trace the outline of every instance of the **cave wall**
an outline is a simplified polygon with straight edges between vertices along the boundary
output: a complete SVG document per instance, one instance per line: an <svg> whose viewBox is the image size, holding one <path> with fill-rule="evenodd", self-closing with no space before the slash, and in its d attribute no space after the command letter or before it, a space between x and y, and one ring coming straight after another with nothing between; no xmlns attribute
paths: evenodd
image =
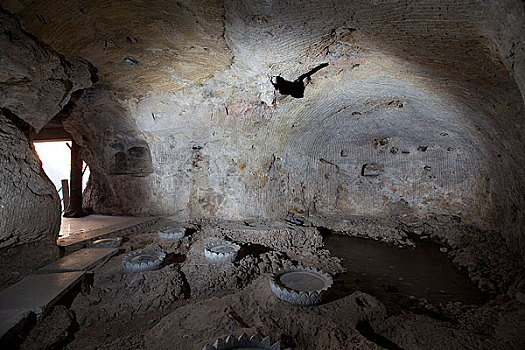
<svg viewBox="0 0 525 350"><path fill-rule="evenodd" d="M0 60L2 68L0 72L0 253L1 285L12 283L37 267L56 258L59 252L56 243L59 231L61 216L61 207L59 197L54 186L45 174L32 144L32 136L63 108L74 91L91 85L91 74L89 64L81 60L71 63L29 34L23 31L15 18L0 8Z"/></svg>
<svg viewBox="0 0 525 350"><path fill-rule="evenodd" d="M513 77L520 90L523 99L525 102L525 44L522 39L524 34L525 26L525 8L523 2L512 0L490 1L479 1L487 19L487 20L481 28L481 30L486 37L491 39L491 45L494 53L499 57Z"/></svg>
<svg viewBox="0 0 525 350"><path fill-rule="evenodd" d="M72 105L69 117L64 122L64 128L70 132L79 145L83 147L82 152L82 157L90 167L90 178L83 197L84 201L84 207L92 209L96 213L115 215L151 215L156 213L163 214L167 213L157 209L158 198L151 194L151 180L149 176L153 171L152 158L152 153L145 138L138 129L133 119L127 117L127 112L122 102L114 92L108 90L102 86L97 86L90 89L85 90L81 98Z"/></svg>
<svg viewBox="0 0 525 350"><path fill-rule="evenodd" d="M86 149L85 157L93 172L84 204L105 214L171 215L180 220L204 217L231 219L283 217L289 213L300 216L333 215L340 218L351 215L406 216L422 219L437 216L459 217L465 223L501 232L514 251L525 252L524 217L525 197L523 105L523 59L524 13L521 1L350 1L208 1L172 3L158 0L154 5L165 13L150 11L138 2L106 1L113 13L95 1L87 9L70 2L57 1L45 7L29 6L23 1L3 1L20 16L25 26L69 57L80 52L100 69L101 83L83 94L65 125ZM269 78L279 75L290 81L326 61L330 65L314 74L303 99L280 96L274 89ZM78 13L77 22L60 18L63 11ZM34 20L38 14L48 17L48 24ZM127 18L134 26L119 26L122 17ZM93 22L102 30L89 34ZM148 21L138 21L144 13Z"/></svg>

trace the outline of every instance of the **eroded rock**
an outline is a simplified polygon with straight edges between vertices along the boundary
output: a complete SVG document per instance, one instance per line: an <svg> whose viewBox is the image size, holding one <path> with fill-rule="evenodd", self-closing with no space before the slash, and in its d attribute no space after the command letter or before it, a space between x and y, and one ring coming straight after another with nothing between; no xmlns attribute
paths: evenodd
<svg viewBox="0 0 525 350"><path fill-rule="evenodd" d="M40 162L31 143L33 133L37 132L66 105L74 91L91 86L92 80L96 79L94 67L85 60L70 62L21 28L16 18L0 8L0 59L2 63L0 75L0 178L2 185L0 189L0 249L2 276L0 285L13 283L36 268L58 257L58 250L55 243L59 230L61 209L58 195L53 185L44 173Z"/></svg>
<svg viewBox="0 0 525 350"><path fill-rule="evenodd" d="M0 112L0 183L0 240L1 276L0 285L4 286L13 283L36 268L45 264L57 258L59 253L55 242L58 237L60 222L61 208L58 194L54 186L44 173L40 162L30 142L28 135L21 130L19 125L25 125L13 115L8 116Z"/></svg>
<svg viewBox="0 0 525 350"><path fill-rule="evenodd" d="M0 10L0 49L3 69L0 74L0 107L8 110L33 127L37 132L66 105L74 91L91 86L92 82L92 76L95 72L94 67L87 61L80 59L70 62L34 37L23 30L15 17L3 10Z"/></svg>

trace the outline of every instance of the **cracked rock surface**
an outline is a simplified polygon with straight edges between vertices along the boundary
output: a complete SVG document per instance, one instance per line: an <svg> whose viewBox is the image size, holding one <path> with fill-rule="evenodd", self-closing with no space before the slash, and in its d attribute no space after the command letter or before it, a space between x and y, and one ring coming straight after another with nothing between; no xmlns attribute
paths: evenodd
<svg viewBox="0 0 525 350"><path fill-rule="evenodd" d="M74 91L91 86L91 73L93 66L85 60L68 61L65 57L57 53L53 49L22 29L17 19L2 9L0 13L0 48L2 63L2 70L0 74L0 107L6 109L31 126L38 132L44 126L66 105Z"/></svg>
<svg viewBox="0 0 525 350"><path fill-rule="evenodd" d="M0 72L0 178L1 184L0 189L0 288L10 285L25 276L36 268L57 258L58 250L55 243L58 236L60 221L60 202L55 188L42 169L41 164L32 144L32 137L67 104L73 92L91 86L93 67L88 62L80 60L71 62L32 35L24 31L14 16L0 8L0 60L2 68Z"/></svg>

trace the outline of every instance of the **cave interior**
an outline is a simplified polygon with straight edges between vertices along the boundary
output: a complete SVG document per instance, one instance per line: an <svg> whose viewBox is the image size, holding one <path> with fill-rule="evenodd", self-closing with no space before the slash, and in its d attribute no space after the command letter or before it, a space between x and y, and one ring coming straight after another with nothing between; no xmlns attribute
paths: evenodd
<svg viewBox="0 0 525 350"><path fill-rule="evenodd" d="M525 340L525 4L519 0L253 0L47 0L0 0L0 315L0 344L7 349L232 349L244 346L262 349L524 349ZM63 214L59 194L43 168L33 142L71 140L72 158L69 208ZM66 244L59 235L65 214L69 220L119 220L126 225ZM82 160L90 167L86 189L82 191Z"/></svg>

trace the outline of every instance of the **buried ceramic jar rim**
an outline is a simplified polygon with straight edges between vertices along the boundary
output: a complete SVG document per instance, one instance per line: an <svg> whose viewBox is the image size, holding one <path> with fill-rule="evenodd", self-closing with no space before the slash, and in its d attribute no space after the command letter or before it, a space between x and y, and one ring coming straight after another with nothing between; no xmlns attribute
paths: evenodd
<svg viewBox="0 0 525 350"><path fill-rule="evenodd" d="M242 349L246 348L248 349L277 350L281 350L281 346L279 342L272 343L271 339L270 337L266 337L260 340L258 336L256 335L249 337L245 334L242 334L239 338L232 335L229 336L224 340L220 338L215 341L213 345L208 345L204 346L202 350L217 350L238 349Z"/></svg>
<svg viewBox="0 0 525 350"><path fill-rule="evenodd" d="M204 249L204 253L207 260L213 262L233 262L235 259L239 250L241 246L232 242L224 241L219 242L211 243L206 245Z"/></svg>
<svg viewBox="0 0 525 350"><path fill-rule="evenodd" d="M167 254L161 251L149 250L143 250L141 251L135 251L127 254L123 257L122 264L125 270L138 272L143 271L158 269L163 262Z"/></svg>
<svg viewBox="0 0 525 350"><path fill-rule="evenodd" d="M273 273L270 277L270 285L273 293L280 299L289 303L297 305L306 306L319 304L322 300L322 295L333 285L333 280L331 276L316 269L300 267L289 267Z"/></svg>
<svg viewBox="0 0 525 350"><path fill-rule="evenodd" d="M180 239L184 237L186 231L186 227L164 227L158 230L158 234L159 238L169 240L173 240Z"/></svg>

